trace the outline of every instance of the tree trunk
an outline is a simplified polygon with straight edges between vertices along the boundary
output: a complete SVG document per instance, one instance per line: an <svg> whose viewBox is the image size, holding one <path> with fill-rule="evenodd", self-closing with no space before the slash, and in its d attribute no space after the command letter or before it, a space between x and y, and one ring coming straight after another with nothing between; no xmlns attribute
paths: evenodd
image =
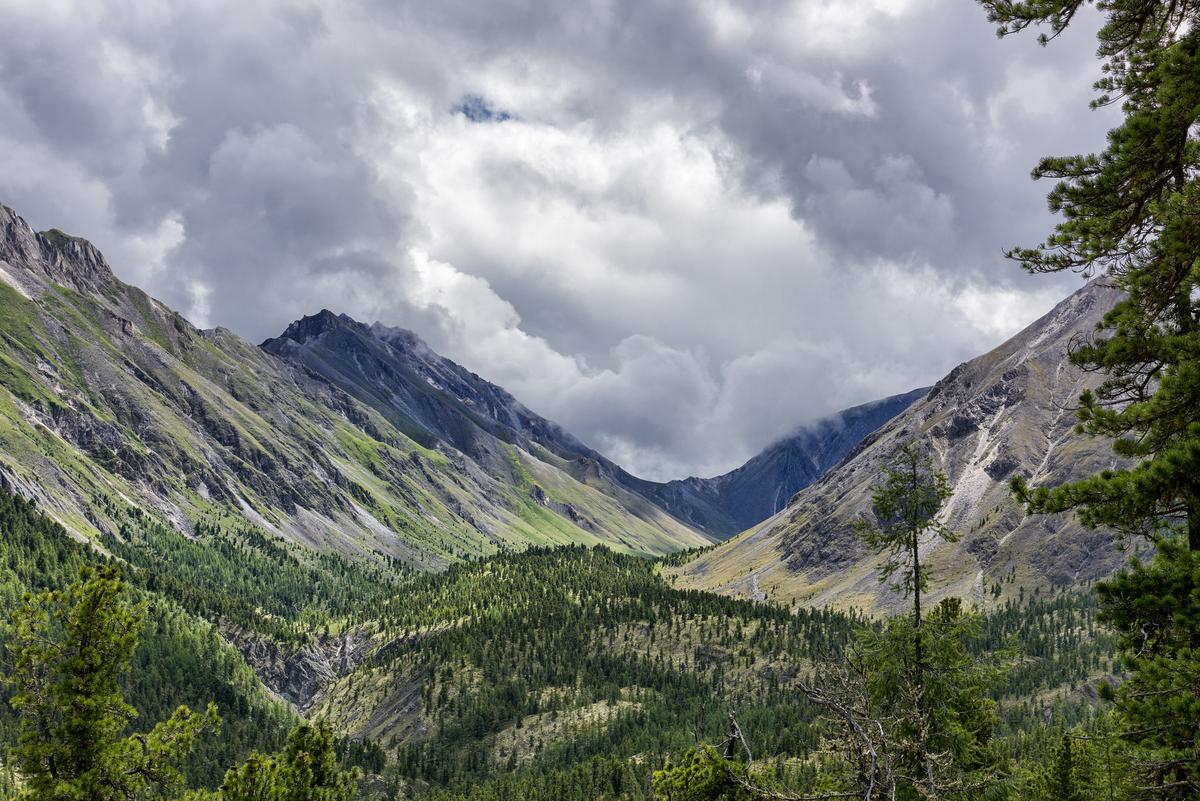
<svg viewBox="0 0 1200 801"><path fill-rule="evenodd" d="M1193 553L1200 552L1200 503L1187 503L1187 520L1189 548Z"/></svg>
<svg viewBox="0 0 1200 801"><path fill-rule="evenodd" d="M914 608L914 661L915 677L918 687L923 687L924 660L923 655L922 630L921 593L921 570L919 560L919 532L913 531L911 541L911 552L913 563L913 578L914 588L913 592Z"/></svg>
<svg viewBox="0 0 1200 801"><path fill-rule="evenodd" d="M914 671L913 679L917 695L916 699L918 718L920 725L919 740L920 756L920 766L929 781L929 793L936 799L937 793L934 784L933 767L929 758L929 724L924 679L925 675L921 598L922 578L919 553L920 537L922 527L919 522L921 510L913 508L911 519L912 523L909 533L909 543L912 561L913 603ZM911 487L915 496L918 492L920 478L918 471L917 461L914 454L911 463Z"/></svg>

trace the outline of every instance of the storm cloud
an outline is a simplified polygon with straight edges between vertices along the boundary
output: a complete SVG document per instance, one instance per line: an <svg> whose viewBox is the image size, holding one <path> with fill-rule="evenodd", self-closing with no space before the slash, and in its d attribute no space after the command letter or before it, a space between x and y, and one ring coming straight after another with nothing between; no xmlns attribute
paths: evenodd
<svg viewBox="0 0 1200 801"><path fill-rule="evenodd" d="M722 472L795 427L839 408L926 384L1030 322L1078 284L1078 278L1029 278L1000 257L1005 246L1037 243L1053 223L1029 171L1041 154L1096 149L1114 118L1086 108L1098 72L1089 17L1048 49L1027 38L998 41L977 6L944 0L657 0L277 3L60 2L0 0L0 198L39 228L59 227L95 241L119 273L205 325L224 325L257 342L321 307L413 329L438 350L495 382L637 473L656 479Z"/></svg>

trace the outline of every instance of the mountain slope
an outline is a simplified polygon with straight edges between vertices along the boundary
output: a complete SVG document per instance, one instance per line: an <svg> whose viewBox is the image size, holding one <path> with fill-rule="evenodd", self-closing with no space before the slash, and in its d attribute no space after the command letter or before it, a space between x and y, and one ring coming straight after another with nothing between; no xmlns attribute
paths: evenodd
<svg viewBox="0 0 1200 801"><path fill-rule="evenodd" d="M451 447L475 461L483 471L508 483L520 478L508 453L512 445L580 482L618 499L636 515L657 519L663 509L689 525L720 538L731 536L771 516L794 494L841 460L861 439L923 395L923 389L844 411L807 427L771 446L744 466L714 479L688 479L659 483L637 478L516 400L508 392L434 352L413 332L376 323L370 326L325 310L292 323L282 334L261 344L265 350L302 366L360 400L425 447Z"/></svg>
<svg viewBox="0 0 1200 801"><path fill-rule="evenodd" d="M202 331L140 290L118 280L94 246L56 231L38 235L10 209L0 207L0 475L82 539L118 532L130 508L147 509L187 534L250 524L311 549L439 568L454 560L532 544L605 543L624 550L660 553L707 543L707 539L637 497L636 515L618 499L577 483L513 445L505 453L520 481L502 482L457 451L424 448L383 415L305 369L278 358L224 330Z"/></svg>
<svg viewBox="0 0 1200 801"><path fill-rule="evenodd" d="M624 471L548 420L531 411L504 390L434 352L412 332L376 324L369 326L326 310L295 322L279 337L263 342L263 349L299 365L362 402L424 446L462 455L478 471L503 487L589 531L607 530L617 542L623 541L625 523L612 518L618 509L648 530L639 536L663 540L648 550L663 552L671 549L673 542L695 538L687 527L623 483ZM648 531L660 531L662 536L651 536Z"/></svg>
<svg viewBox="0 0 1200 801"><path fill-rule="evenodd" d="M216 701L224 721L220 738L204 738L182 767L189 781L212 787L220 784L225 768L245 758L253 750L273 750L281 746L287 731L296 722L295 714L271 695L232 647L211 634L210 624L196 616L196 610L168 597L147 591L150 577L128 568L125 572L135 592L148 606L131 670L122 680L122 692L138 713L132 728L143 732L156 721L166 719L180 703L199 710ZM0 664L5 677L12 676L11 629L7 620L25 594L59 590L78 579L82 566L99 562L104 557L77 540L0 482L0 608L6 623L0 627ZM17 713L8 701L9 684L0 698L0 780L0 798L12 798L4 794L6 771L3 764L18 736Z"/></svg>
<svg viewBox="0 0 1200 801"><path fill-rule="evenodd" d="M983 603L1038 587L1062 587L1105 575L1125 560L1107 532L1085 530L1069 515L1027 518L1008 492L1008 479L1019 472L1037 484L1055 484L1078 478L1115 464L1108 443L1075 436L1073 404L1083 388L1095 385L1099 378L1073 368L1065 359L1072 341L1092 334L1098 321L1117 299L1116 292L1097 281L1090 283L1000 347L956 368L916 403L864 441L849 458L794 498L788 507L753 530L675 570L681 586L816 605L894 607L900 599L876 581L873 559L864 553L852 524L870 509L871 487L901 446L914 440L930 450L949 477L954 492L945 509L944 522L963 536L959 543L927 546L925 558L935 577L933 600L954 593Z"/></svg>
<svg viewBox="0 0 1200 801"><path fill-rule="evenodd" d="M783 509L795 493L811 484L835 466L865 438L925 395L929 388L923 388L847 409L820 420L773 444L734 471L712 478L690 478L659 484L643 483L638 485L641 492L684 521L723 538L745 531Z"/></svg>
<svg viewBox="0 0 1200 801"><path fill-rule="evenodd" d="M325 310L292 323L281 336L263 342L264 350L301 364L381 412L388 420L427 448L442 443L484 462L494 456L495 438L528 450L545 449L566 458L602 458L555 424L535 414L502 389L431 350L418 336L406 330L376 323L370 327L349 317ZM505 457L489 467L504 467Z"/></svg>

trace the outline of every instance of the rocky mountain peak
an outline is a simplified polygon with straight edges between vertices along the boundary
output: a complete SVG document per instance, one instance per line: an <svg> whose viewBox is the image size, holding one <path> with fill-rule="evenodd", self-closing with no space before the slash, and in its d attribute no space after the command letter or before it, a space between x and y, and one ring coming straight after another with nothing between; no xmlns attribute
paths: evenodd
<svg viewBox="0 0 1200 801"><path fill-rule="evenodd" d="M369 326L325 310L292 324L280 337L265 341L261 347L274 354L301 363L355 397L365 400L384 416L422 444L432 446L436 441L478 459L493 459L503 470L511 470L511 459L502 443L537 446L560 455L598 457L555 425L528 410L507 391L437 353L411 331L378 323ZM331 330L339 330L339 336L324 336Z"/></svg>
<svg viewBox="0 0 1200 801"><path fill-rule="evenodd" d="M82 280L86 284L96 285L109 283L114 277L113 272L101 252L88 240L66 234L57 228L37 234L45 260L65 278L77 284Z"/></svg>
<svg viewBox="0 0 1200 801"><path fill-rule="evenodd" d="M37 235L27 223L9 207L0 203L0 257L10 263L19 264L34 260L40 256L40 250L37 239Z"/></svg>
<svg viewBox="0 0 1200 801"><path fill-rule="evenodd" d="M323 309L312 315L307 315L291 323L280 336L274 340L268 340L262 344L265 348L269 343L279 340L289 340L301 344L330 332L347 329L364 333L369 333L368 327L345 314L337 314L327 309Z"/></svg>
<svg viewBox="0 0 1200 801"><path fill-rule="evenodd" d="M111 268L98 248L86 239L69 235L57 229L36 233L27 222L8 207L0 204L0 261L53 282L68 285L85 291L108 287L115 279Z"/></svg>

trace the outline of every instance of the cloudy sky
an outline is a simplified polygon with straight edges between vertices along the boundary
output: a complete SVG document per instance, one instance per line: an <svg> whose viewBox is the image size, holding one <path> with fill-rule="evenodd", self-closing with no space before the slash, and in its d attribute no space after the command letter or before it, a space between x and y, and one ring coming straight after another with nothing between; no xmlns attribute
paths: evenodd
<svg viewBox="0 0 1200 801"><path fill-rule="evenodd" d="M999 256L1006 245L1036 243L1048 228L1043 186L1027 177L1039 154L1096 149L1114 118L1086 110L1097 68L1089 19L1047 49L1027 37L998 41L978 8L965 0L369 0L313 3L0 0L0 198L39 228L58 227L97 242L122 278L145 288L203 326L223 325L257 342L321 307L405 327L641 475L657 479L724 472L796 426L834 410L929 383L1034 319L1080 283L1078 277L1029 278Z"/></svg>

